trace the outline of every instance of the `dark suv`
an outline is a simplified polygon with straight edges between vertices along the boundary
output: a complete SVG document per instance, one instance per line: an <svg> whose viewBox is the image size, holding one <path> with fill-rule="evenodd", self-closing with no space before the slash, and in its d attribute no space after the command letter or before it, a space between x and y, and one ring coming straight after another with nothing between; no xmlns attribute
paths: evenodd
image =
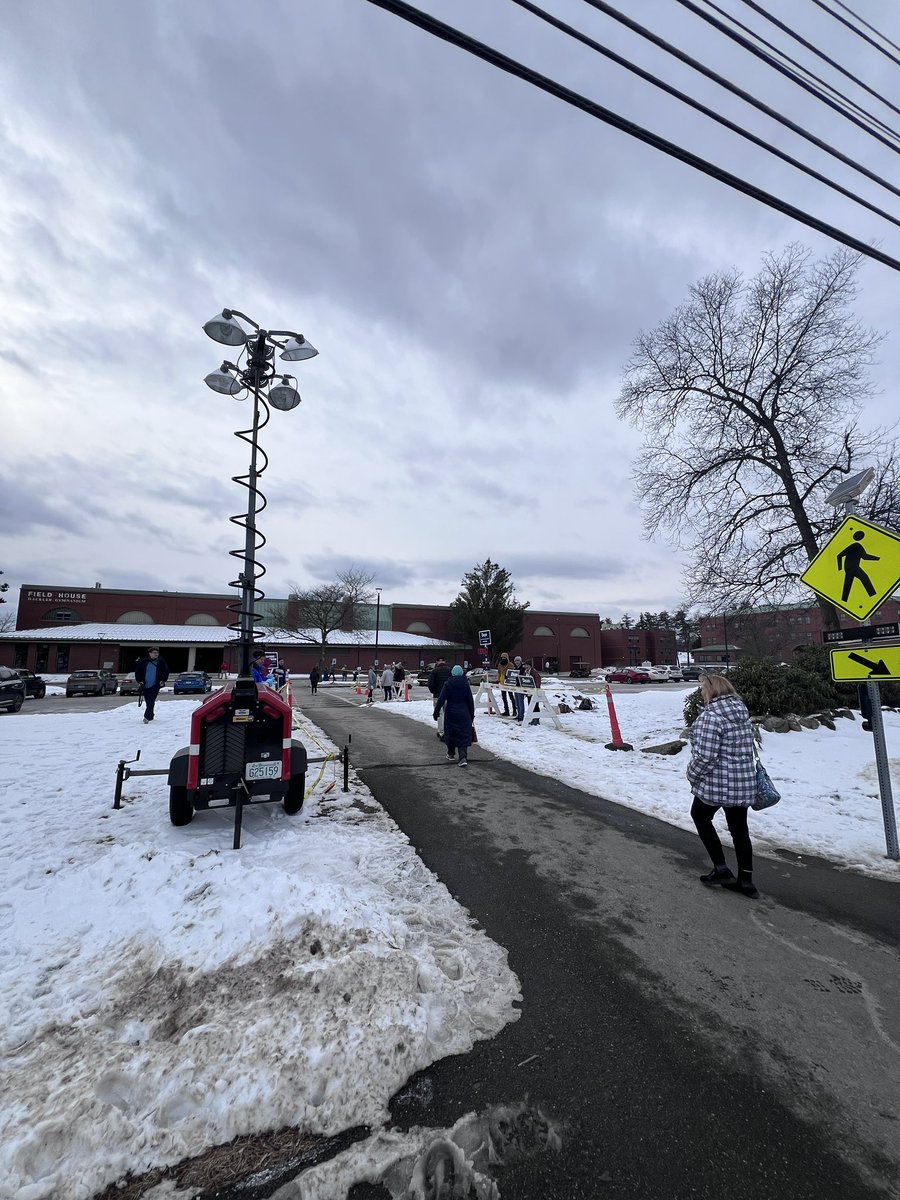
<svg viewBox="0 0 900 1200"><path fill-rule="evenodd" d="M116 694L118 687L118 680L112 673L106 670L83 670L71 673L66 682L66 696L71 697L78 694L97 695Z"/></svg>
<svg viewBox="0 0 900 1200"><path fill-rule="evenodd" d="M43 699L46 694L46 684L45 680L34 672L23 668L15 668L15 674L24 681L26 690L26 696L38 699Z"/></svg>
<svg viewBox="0 0 900 1200"><path fill-rule="evenodd" d="M14 670L4 666L0 666L0 708L17 712L21 709L26 693L24 682Z"/></svg>

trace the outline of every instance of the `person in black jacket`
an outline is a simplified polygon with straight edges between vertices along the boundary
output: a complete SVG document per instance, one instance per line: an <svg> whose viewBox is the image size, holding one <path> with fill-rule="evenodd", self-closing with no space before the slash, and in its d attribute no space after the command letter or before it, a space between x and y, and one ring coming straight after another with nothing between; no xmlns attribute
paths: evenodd
<svg viewBox="0 0 900 1200"><path fill-rule="evenodd" d="M450 677L451 671L444 659L439 658L428 677L427 686L436 702L445 683ZM442 709L438 716L437 736L440 740L444 740L444 714Z"/></svg>
<svg viewBox="0 0 900 1200"><path fill-rule="evenodd" d="M150 648L147 655L137 663L135 671L135 678L142 687L142 695L145 705L144 724L150 723L154 718L155 703L159 692L169 676L169 668L165 661L160 656L159 648Z"/></svg>
<svg viewBox="0 0 900 1200"><path fill-rule="evenodd" d="M444 739L447 747L447 759L452 760L458 751L459 767L466 767L468 747L472 744L472 731L475 710L471 687L463 672L463 668L457 665L453 667L450 677L444 684L436 701L433 716L436 721L446 708L445 731Z"/></svg>

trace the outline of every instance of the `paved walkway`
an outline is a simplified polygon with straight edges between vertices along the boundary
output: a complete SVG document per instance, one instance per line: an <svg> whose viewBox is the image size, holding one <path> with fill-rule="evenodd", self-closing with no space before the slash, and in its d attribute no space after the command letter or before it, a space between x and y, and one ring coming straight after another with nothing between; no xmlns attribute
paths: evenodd
<svg viewBox="0 0 900 1200"><path fill-rule="evenodd" d="M438 1062L394 1099L396 1125L449 1126L465 1113L525 1102L559 1125L563 1148L557 1153L529 1148L495 1174L503 1196L517 1200L596 1197L822 1200L900 1195L900 921L900 888L787 855L758 861L759 902L703 888L697 880L705 859L695 836L516 767L473 746L468 773L448 764L431 728L361 705L352 689L321 690L315 698L300 684L300 706L340 745L351 735L351 763L437 875L494 939L506 947L525 996L520 1020L468 1055Z"/></svg>

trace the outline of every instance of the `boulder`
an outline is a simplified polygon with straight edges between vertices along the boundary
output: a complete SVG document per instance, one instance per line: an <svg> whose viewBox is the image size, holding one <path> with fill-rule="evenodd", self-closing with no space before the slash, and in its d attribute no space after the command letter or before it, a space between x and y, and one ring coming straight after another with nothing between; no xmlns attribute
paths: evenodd
<svg viewBox="0 0 900 1200"><path fill-rule="evenodd" d="M647 753L654 753L664 755L673 755L679 753L683 748L685 744L682 740L678 739L657 745L644 747L641 748L642 752Z"/></svg>
<svg viewBox="0 0 900 1200"><path fill-rule="evenodd" d="M790 731L799 732L802 730L802 726L798 717L791 714L786 717Z"/></svg>
<svg viewBox="0 0 900 1200"><path fill-rule="evenodd" d="M764 729L770 732L774 732L785 733L791 730L790 722L785 718L769 716L763 720L762 725Z"/></svg>
<svg viewBox="0 0 900 1200"><path fill-rule="evenodd" d="M560 701L557 707L557 712L561 714L566 713L572 713L573 709L566 703L562 701Z"/></svg>
<svg viewBox="0 0 900 1200"><path fill-rule="evenodd" d="M578 704L578 709L584 711L592 711L594 708L593 702L587 697L582 697Z"/></svg>
<svg viewBox="0 0 900 1200"><path fill-rule="evenodd" d="M816 714L816 719L818 720L819 724L833 731L836 729L835 723L830 714L819 713L821 714Z"/></svg>
<svg viewBox="0 0 900 1200"><path fill-rule="evenodd" d="M814 716L798 717L800 725L804 728L812 730L817 729L820 724L819 720Z"/></svg>
<svg viewBox="0 0 900 1200"><path fill-rule="evenodd" d="M855 715L851 709L844 707L833 710L833 717L846 718L846 719L855 720Z"/></svg>

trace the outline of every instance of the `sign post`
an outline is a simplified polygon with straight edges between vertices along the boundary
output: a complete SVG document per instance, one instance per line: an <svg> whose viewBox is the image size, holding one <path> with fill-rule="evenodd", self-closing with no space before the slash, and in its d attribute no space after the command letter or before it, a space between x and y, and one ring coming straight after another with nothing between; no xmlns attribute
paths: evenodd
<svg viewBox="0 0 900 1200"><path fill-rule="evenodd" d="M802 582L862 624L858 631L841 631L841 640L856 632L862 645L856 650L831 650L832 677L836 680L864 682L871 711L869 718L872 730L885 836L887 857L895 861L900 860L900 853L878 683L879 679L900 678L900 651L900 647L873 647L877 628L867 624L869 618L900 584L900 534L855 516L856 501L874 477L874 471L870 468L847 480L830 494L826 501L835 506L843 506L845 519L800 577Z"/></svg>

